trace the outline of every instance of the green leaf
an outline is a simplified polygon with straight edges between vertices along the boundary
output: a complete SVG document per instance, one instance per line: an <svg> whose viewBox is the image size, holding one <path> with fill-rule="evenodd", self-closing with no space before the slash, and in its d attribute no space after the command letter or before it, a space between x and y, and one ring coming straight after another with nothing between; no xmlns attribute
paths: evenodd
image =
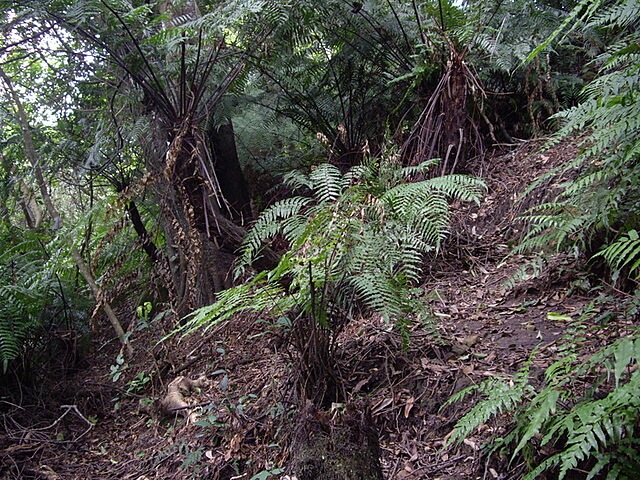
<svg viewBox="0 0 640 480"><path fill-rule="evenodd" d="M552 312L548 312L547 314L547 318L548 320L557 321L572 321L572 318L568 315L561 314Z"/></svg>

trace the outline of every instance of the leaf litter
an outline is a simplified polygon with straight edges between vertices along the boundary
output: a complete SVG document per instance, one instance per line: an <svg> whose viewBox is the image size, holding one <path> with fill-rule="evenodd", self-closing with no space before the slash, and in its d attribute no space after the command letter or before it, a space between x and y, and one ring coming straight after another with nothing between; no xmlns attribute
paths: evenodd
<svg viewBox="0 0 640 480"><path fill-rule="evenodd" d="M380 319L364 317L353 320L340 335L336 355L340 378L353 397L367 401L380 438L385 478L450 480L518 477L519 467L499 458L487 459L482 456L482 445L509 427L505 417L489 421L459 446L446 445L455 423L471 406L471 401L441 407L454 392L492 376L510 377L537 350L532 367L541 379L544 368L553 362L569 330L580 336L583 356L625 330L625 316L615 314L621 293L587 285L580 262L562 254L551 255L544 273L506 289L507 280L530 260L523 255L508 255L524 229L517 217L549 191L543 189L522 200L519 195L536 177L574 156L576 145L567 140L540 154L540 142L527 142L511 151L478 161L474 170L486 179L490 191L481 205L457 209L446 251L426 264L424 290L442 342L438 342L427 325L417 322L410 327L408 344L397 332L389 330ZM37 386L25 387L15 398L3 399L1 410L4 431L0 437L0 478L67 479L284 479L290 455L291 424L296 412L291 352L276 330L265 329L264 319L249 314L198 336L157 344L172 324L168 315L131 339L137 346L137 354L124 365L116 383L109 373L118 352L106 329L80 371L44 378ZM207 378L193 388L182 391L177 411L171 416L157 406L178 377ZM588 310L601 326L596 335L580 320ZM61 417L61 406L67 406L80 414Z"/></svg>

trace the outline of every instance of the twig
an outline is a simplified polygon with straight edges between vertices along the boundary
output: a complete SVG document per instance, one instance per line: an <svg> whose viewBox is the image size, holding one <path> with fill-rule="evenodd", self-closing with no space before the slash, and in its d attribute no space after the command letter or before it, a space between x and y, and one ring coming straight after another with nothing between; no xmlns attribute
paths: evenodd
<svg viewBox="0 0 640 480"><path fill-rule="evenodd" d="M437 464L423 467L419 467L411 472L414 476L417 472L422 471L428 474L432 474L450 466L467 457L466 455L459 455Z"/></svg>
<svg viewBox="0 0 640 480"><path fill-rule="evenodd" d="M14 407L24 411L25 410L24 407L21 406L4 400L0 400L0 403L4 403L6 404Z"/></svg>
<svg viewBox="0 0 640 480"><path fill-rule="evenodd" d="M38 441L44 443L72 443L76 442L90 431L91 431L94 426L94 424L83 415L78 409L76 405L61 405L60 408L66 409L63 414L59 417L50 425L45 427L39 428L29 429L25 429L28 433L43 432L51 429L58 425L67 414L72 411L83 420L88 424L88 428L76 438L72 440L66 441L53 441L44 439L42 440L30 439L33 441Z"/></svg>

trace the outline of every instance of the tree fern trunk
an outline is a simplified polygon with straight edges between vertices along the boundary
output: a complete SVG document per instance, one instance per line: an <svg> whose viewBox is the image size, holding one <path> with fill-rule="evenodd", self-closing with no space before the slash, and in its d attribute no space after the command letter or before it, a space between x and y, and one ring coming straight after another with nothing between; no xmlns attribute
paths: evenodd
<svg viewBox="0 0 640 480"><path fill-rule="evenodd" d="M301 411L295 430L292 451L291 473L300 480L383 480L379 458L380 452L378 437L372 425L368 407L363 403L349 403L342 411L324 412L318 410L309 402Z"/></svg>
<svg viewBox="0 0 640 480"><path fill-rule="evenodd" d="M463 60L454 51L450 68L450 75L447 87L444 91L444 97L442 104L444 112L443 141L444 152L440 152L443 159L442 174L466 173L466 156L467 158L469 128L467 118L467 92L465 75L462 64Z"/></svg>
<svg viewBox="0 0 640 480"><path fill-rule="evenodd" d="M213 126L209 129L209 140L214 162L213 167L221 189L222 194L227 204L231 219L242 224L248 222L252 216L249 191L245 179L238 157L233 123L229 120L217 127Z"/></svg>

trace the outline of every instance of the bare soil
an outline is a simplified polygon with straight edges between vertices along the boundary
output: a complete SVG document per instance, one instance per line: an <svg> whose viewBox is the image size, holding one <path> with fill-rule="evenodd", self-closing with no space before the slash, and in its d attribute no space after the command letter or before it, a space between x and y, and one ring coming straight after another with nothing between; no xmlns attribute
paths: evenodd
<svg viewBox="0 0 640 480"><path fill-rule="evenodd" d="M624 295L591 279L578 260L560 255L553 257L543 274L507 289L504 284L529 259L509 254L523 228L516 219L526 207L553 192L552 180L524 200L517 195L537 177L572 157L576 149L570 141L539 154L540 142L530 142L475 165L490 189L481 206L460 207L455 216L452 235L446 250L426 266L423 290L433 313L427 318L414 320L408 341L377 318L365 317L352 321L341 335L338 351L339 374L352 398L368 406L380 439L384 474L386 479L518 479L522 466L496 458L483 458L481 447L494 434L505 432L506 419L496 419L457 447L444 444L458 418L470 407L470 402L441 407L449 397L462 388L494 375L512 375L536 348L535 367L540 371L552 361L570 326L583 317L585 310L614 311ZM118 347L106 328L74 356L75 369L59 369L54 377L46 371L29 385L16 386L13 396L0 399L0 478L13 479L284 479L291 456L290 448L297 405L291 375L292 356L266 318L253 315L187 338L177 337L158 343L176 319L163 317L133 332L134 358L118 363ZM190 407L168 413L160 407L170 383L180 375L193 379L205 375L208 383L183 395ZM626 319L620 314L595 336L585 332L585 352L596 346L625 325ZM134 310L120 314L137 322Z"/></svg>

